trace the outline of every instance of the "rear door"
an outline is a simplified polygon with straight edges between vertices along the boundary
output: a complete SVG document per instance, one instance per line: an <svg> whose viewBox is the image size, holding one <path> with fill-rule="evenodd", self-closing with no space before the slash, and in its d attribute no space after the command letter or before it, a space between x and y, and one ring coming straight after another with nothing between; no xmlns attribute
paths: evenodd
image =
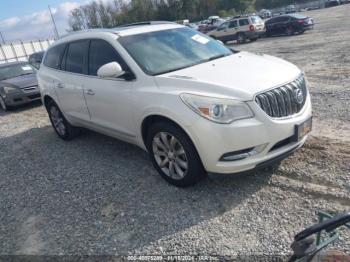
<svg viewBox="0 0 350 262"><path fill-rule="evenodd" d="M237 38L238 26L238 20L233 20L229 22L228 29L229 34L228 32L228 34L227 41L234 40L238 39Z"/></svg>
<svg viewBox="0 0 350 262"><path fill-rule="evenodd" d="M239 19L239 31L241 32L245 32L249 31L249 25L250 27L249 19L247 18L242 18L244 19Z"/></svg>
<svg viewBox="0 0 350 262"><path fill-rule="evenodd" d="M99 128L106 132L111 132L126 139L132 139L135 135L133 129L133 116L130 109L133 103L132 102L133 90L135 83L135 81L131 79L126 81L124 77L114 78L102 78L97 76L97 72L100 67L111 62L119 62L124 72L131 72L130 68L126 64L117 51L110 43L105 40L99 39L92 39L90 45L89 52L89 56L88 72L89 76L84 86L84 90L87 104L91 116L91 120L95 127Z"/></svg>
<svg viewBox="0 0 350 262"><path fill-rule="evenodd" d="M89 121L90 117L86 104L84 96L84 88L85 76L87 73L87 58L88 54L89 40L81 40L72 42L67 45L60 67L61 71L57 72L58 79L55 81L54 85L59 101L61 110L69 117Z"/></svg>

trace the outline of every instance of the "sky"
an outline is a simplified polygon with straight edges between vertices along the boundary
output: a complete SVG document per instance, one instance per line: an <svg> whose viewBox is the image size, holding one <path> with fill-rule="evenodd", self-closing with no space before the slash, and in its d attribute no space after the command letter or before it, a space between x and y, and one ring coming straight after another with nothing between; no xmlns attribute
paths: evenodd
<svg viewBox="0 0 350 262"><path fill-rule="evenodd" d="M53 25L51 19L48 9L48 5L50 4L58 30L61 35L66 34L66 29L68 29L68 17L71 11L72 10L80 5L90 1L84 0L0 0L0 31L6 42L17 41L21 40L24 41L31 40L52 38L54 35Z"/></svg>

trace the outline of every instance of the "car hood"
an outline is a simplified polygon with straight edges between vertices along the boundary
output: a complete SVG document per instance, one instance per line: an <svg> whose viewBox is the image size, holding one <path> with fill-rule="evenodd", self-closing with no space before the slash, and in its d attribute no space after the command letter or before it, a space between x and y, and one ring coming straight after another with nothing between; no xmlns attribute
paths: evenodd
<svg viewBox="0 0 350 262"><path fill-rule="evenodd" d="M202 88L202 90L197 90L212 93L218 93L219 95L236 96L241 99L249 100L253 99L254 95L262 91L283 85L293 80L299 76L301 72L296 66L284 60L272 56L261 54L255 54L247 52L241 52L233 55L173 72L158 76L157 81L160 87L162 80L170 78L185 81L192 81L198 88ZM182 83L185 87L193 86ZM197 85L194 83L200 83Z"/></svg>
<svg viewBox="0 0 350 262"><path fill-rule="evenodd" d="M24 75L4 80L0 82L0 86L7 86L5 85L11 86L15 86L19 88L23 88L33 86L39 85L37 83L36 75L35 73L33 74Z"/></svg>

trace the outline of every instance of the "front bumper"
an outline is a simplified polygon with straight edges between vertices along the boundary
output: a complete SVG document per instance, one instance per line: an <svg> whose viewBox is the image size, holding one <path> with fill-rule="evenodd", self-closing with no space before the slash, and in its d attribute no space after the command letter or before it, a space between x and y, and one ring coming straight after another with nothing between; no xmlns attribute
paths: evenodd
<svg viewBox="0 0 350 262"><path fill-rule="evenodd" d="M7 106L17 106L29 103L35 101L40 100L41 98L40 92L38 88L35 88L35 89L28 91L22 91L22 90L15 93L11 93L7 94L4 96L4 100Z"/></svg>
<svg viewBox="0 0 350 262"><path fill-rule="evenodd" d="M223 125L211 122L205 119L198 121L189 127L190 133L205 168L208 172L217 173L237 173L253 169L269 161L280 157L299 148L306 142L307 136L297 142L288 142L288 138L295 136L295 126L302 123L312 116L312 112L310 95L308 95L307 101L303 109L299 114L286 119L272 119L253 101L248 103L255 114L255 118L237 121L229 125ZM255 148L260 146L265 148L260 152L241 160L229 161L222 161L222 156L230 152L242 151L248 148ZM281 143L281 141L285 141L287 138L287 143Z"/></svg>

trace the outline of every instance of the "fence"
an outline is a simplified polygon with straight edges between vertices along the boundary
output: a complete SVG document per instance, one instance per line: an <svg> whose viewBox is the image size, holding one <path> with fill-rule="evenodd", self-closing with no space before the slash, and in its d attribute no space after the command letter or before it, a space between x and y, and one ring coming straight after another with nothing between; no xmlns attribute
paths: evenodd
<svg viewBox="0 0 350 262"><path fill-rule="evenodd" d="M28 57L32 54L37 52L44 51L55 41L52 39L48 39L46 40L40 40L27 42L23 42L6 44L0 44L0 64L3 63L18 61L27 61Z"/></svg>

